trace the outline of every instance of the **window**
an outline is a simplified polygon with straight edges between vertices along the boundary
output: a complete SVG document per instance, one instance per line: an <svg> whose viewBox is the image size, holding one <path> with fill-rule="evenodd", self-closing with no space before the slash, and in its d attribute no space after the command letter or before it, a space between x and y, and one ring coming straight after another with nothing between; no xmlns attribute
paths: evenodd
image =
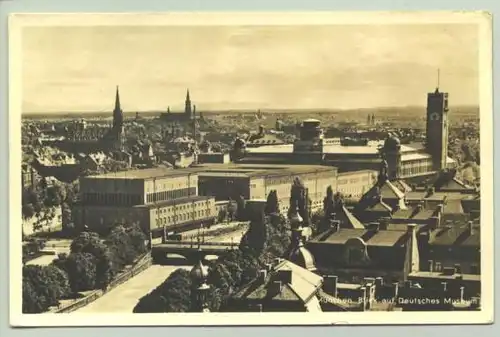
<svg viewBox="0 0 500 337"><path fill-rule="evenodd" d="M440 262L436 262L435 265L435 271L437 272L441 272L442 270L442 266Z"/></svg>

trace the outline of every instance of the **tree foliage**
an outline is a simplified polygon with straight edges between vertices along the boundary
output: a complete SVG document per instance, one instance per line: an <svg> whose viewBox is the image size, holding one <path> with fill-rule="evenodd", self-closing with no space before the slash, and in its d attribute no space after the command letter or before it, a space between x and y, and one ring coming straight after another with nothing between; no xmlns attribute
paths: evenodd
<svg viewBox="0 0 500 337"><path fill-rule="evenodd" d="M134 313L150 313L173 312L188 312L191 307L191 289L192 285L189 272L183 269L177 269L161 284L151 292L145 296L141 298L133 310Z"/></svg>
<svg viewBox="0 0 500 337"><path fill-rule="evenodd" d="M272 189L268 195L265 208L265 214L268 215L275 214L279 213L279 200L278 198L277 191Z"/></svg>
<svg viewBox="0 0 500 337"><path fill-rule="evenodd" d="M53 265L63 270L67 273L71 290L74 293L95 289L96 284L97 272L96 264L97 265L96 257L89 253L77 252L79 253L72 253L68 255L62 253L57 259L53 261Z"/></svg>
<svg viewBox="0 0 500 337"><path fill-rule="evenodd" d="M48 310L50 306L55 306L59 305L59 300L70 293L68 278L66 274L55 266L45 266L29 265L23 267L22 274L23 279L22 288L23 295L22 302L22 307L23 313L40 313Z"/></svg>
<svg viewBox="0 0 500 337"><path fill-rule="evenodd" d="M95 286L104 289L109 283L114 275L114 269L112 265L112 258L109 249L101 240L97 233L88 232L84 232L74 239L70 247L70 251L72 254L79 253L87 253L92 255L95 257L96 269L96 275Z"/></svg>

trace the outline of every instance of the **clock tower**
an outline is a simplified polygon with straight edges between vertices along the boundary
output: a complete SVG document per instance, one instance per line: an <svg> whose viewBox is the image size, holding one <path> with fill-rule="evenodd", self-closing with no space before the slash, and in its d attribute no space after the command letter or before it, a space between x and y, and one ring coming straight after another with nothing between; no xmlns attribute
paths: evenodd
<svg viewBox="0 0 500 337"><path fill-rule="evenodd" d="M433 93L428 93L427 100L427 111L426 134L426 151L432 156L433 170L438 171L446 168L446 164L448 145L448 93L440 92L438 87Z"/></svg>

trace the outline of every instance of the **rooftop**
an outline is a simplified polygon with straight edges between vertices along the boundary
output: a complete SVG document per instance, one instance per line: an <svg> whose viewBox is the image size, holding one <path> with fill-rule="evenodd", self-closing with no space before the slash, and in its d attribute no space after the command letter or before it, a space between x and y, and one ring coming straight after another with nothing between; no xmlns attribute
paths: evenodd
<svg viewBox="0 0 500 337"><path fill-rule="evenodd" d="M271 295L273 300L288 301L293 301L308 302L311 297L322 284L322 278L318 275L303 268L289 261L285 260L275 266L263 282L258 278L255 279L235 295L236 298L244 298L256 300L268 299ZM268 290L269 286L274 280L278 280L281 272L291 272L291 282L283 282L281 291L277 293L273 293Z"/></svg>
<svg viewBox="0 0 500 337"><path fill-rule="evenodd" d="M413 272L408 275L409 278L430 278L428 279L434 278L446 280L450 280L455 279L462 277L461 278L466 281L475 281L479 282L481 278L481 276L476 274L460 274L446 275L442 273L438 272L420 271L416 272Z"/></svg>
<svg viewBox="0 0 500 337"><path fill-rule="evenodd" d="M277 176L295 174L302 174L312 172L332 172L336 170L335 167L320 165L285 165L269 164L265 165L261 164L202 164L195 167L200 169L199 176L220 176L243 177L248 177Z"/></svg>
<svg viewBox="0 0 500 337"><path fill-rule="evenodd" d="M116 172L112 172L104 174L96 175L85 177L85 179L126 179L124 180L144 179L144 180L157 178L181 176L193 174L196 174L201 170L192 168L186 169L171 169L164 167L160 167L158 168L151 168L145 169L131 170Z"/></svg>
<svg viewBox="0 0 500 337"><path fill-rule="evenodd" d="M391 247L399 244L402 238L406 236L406 231L390 230L373 231L364 229L345 229L341 228L340 230L329 233L329 235L321 235L309 241L311 243L322 243L343 245L350 239L357 238L361 238L365 241L367 246L380 246Z"/></svg>
<svg viewBox="0 0 500 337"><path fill-rule="evenodd" d="M201 201L206 200L213 199L213 197L207 196L190 196L192 197L188 197L171 200L162 201L154 203L150 203L143 205L139 205L133 207L140 208L146 208L165 207L175 205L180 205Z"/></svg>

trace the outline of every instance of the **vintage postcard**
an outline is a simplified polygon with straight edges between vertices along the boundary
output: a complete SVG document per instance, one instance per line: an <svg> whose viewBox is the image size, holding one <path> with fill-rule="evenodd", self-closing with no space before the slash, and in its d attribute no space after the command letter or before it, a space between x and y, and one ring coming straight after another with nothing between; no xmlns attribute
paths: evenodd
<svg viewBox="0 0 500 337"><path fill-rule="evenodd" d="M184 325L427 324L484 324L493 322L493 204L492 63L491 16L484 12L416 12L344 13L320 12L312 13L32 14L13 14L9 20L10 118L10 295L11 324L15 326Z"/></svg>

